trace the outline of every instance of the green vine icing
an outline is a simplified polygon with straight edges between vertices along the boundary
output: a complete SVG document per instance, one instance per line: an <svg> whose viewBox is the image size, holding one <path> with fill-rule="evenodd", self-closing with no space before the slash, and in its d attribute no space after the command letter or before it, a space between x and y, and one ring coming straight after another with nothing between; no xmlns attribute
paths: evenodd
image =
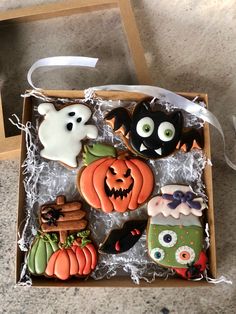
<svg viewBox="0 0 236 314"><path fill-rule="evenodd" d="M88 145L84 146L83 159L84 165L88 166L91 163L101 158L109 156L112 157L116 157L116 152L114 147L112 146L107 145L105 144L97 143L89 147Z"/></svg>

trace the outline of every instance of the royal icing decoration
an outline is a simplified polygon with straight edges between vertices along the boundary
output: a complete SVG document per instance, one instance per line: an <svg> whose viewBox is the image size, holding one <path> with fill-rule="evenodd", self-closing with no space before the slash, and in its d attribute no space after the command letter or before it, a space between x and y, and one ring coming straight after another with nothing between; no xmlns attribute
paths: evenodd
<svg viewBox="0 0 236 314"><path fill-rule="evenodd" d="M147 235L148 251L151 258L158 264L162 266L174 269L176 273L187 279L201 278L201 274L206 268L206 264L207 260L206 255L203 249L203 229L198 218L191 214L188 216L180 215L180 221L171 217L164 217L162 213L158 215L150 218L148 226ZM176 220L176 224L174 226L174 220Z"/></svg>
<svg viewBox="0 0 236 314"><path fill-rule="evenodd" d="M96 126L88 124L87 123L91 116L91 110L86 106L82 104L76 104L67 106L57 111L52 103L41 103L38 108L39 113L44 116L44 121L40 124L38 134L39 134L39 138L44 147L40 153L42 157L51 160L59 161L70 167L77 167L77 157L81 151L82 145L81 141L87 138L94 139L97 137L98 133Z"/></svg>
<svg viewBox="0 0 236 314"><path fill-rule="evenodd" d="M136 209L147 200L153 190L154 180L153 174L149 166L141 160L133 157L129 157L124 153L117 156L114 148L103 144L96 144L92 147L85 146L84 161L87 166L78 174L78 188L82 195L89 204L96 209L100 209L104 212L109 213L113 211L122 212Z"/></svg>
<svg viewBox="0 0 236 314"><path fill-rule="evenodd" d="M79 202L73 202L67 203L64 196L57 196L56 203L44 205L40 208L39 220L41 229L39 231L29 251L27 262L28 270L35 275L44 275L48 277L54 277L63 280L67 280L69 277L74 276L84 277L89 275L95 268L97 263L97 251L89 238L90 230L80 231L86 229L87 221L84 219L86 214L81 208L82 204Z"/></svg>
<svg viewBox="0 0 236 314"><path fill-rule="evenodd" d="M148 212L149 216L155 216L161 213L166 217L171 216L175 218L179 218L179 215L182 214L187 215L192 214L196 216L202 216L202 210L207 207L202 197L198 197L196 193L195 194L190 186L174 185L168 185L161 188L162 195L154 197L148 202Z"/></svg>
<svg viewBox="0 0 236 314"><path fill-rule="evenodd" d="M153 111L147 101L143 101L136 105L132 113L123 107L115 108L108 113L105 120L111 125L115 132L119 134L130 150L145 158L152 159L157 159L165 157L173 153L177 149L181 149L188 151L193 147L202 148L204 144L204 140L202 135L198 129L191 129L187 131L183 132L183 117L181 112L177 111L171 114L167 114L161 111Z"/></svg>
<svg viewBox="0 0 236 314"><path fill-rule="evenodd" d="M100 246L99 248L99 252L103 253L112 254L117 254L125 252L132 248L140 238L142 235L145 229L147 224L147 220L131 220L126 222L125 222L121 229L115 229L110 232L104 241Z"/></svg>

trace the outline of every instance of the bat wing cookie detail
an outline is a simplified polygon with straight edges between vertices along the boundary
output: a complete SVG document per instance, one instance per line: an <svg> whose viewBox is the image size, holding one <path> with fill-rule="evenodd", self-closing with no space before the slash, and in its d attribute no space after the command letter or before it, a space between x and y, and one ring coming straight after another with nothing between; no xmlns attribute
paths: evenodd
<svg viewBox="0 0 236 314"><path fill-rule="evenodd" d="M113 254L117 254L125 252L132 248L140 238L145 229L147 224L147 220L131 220L126 222L125 222L121 229L115 229L110 232L104 241L100 246L99 251L101 253Z"/></svg>
<svg viewBox="0 0 236 314"><path fill-rule="evenodd" d="M57 111L52 103L41 103L38 108L39 113L44 116L44 119L40 125L38 133L39 134L39 138L44 147L40 153L42 157L51 160L59 161L73 168L77 167L77 161L76 159L80 152L82 147L81 141L87 138L94 139L97 137L98 133L96 126L88 124L87 123L91 116L92 112L88 107L82 104L76 104L67 106Z"/></svg>
<svg viewBox="0 0 236 314"><path fill-rule="evenodd" d="M202 137L200 132L196 129L192 129L186 132L183 132L183 117L181 111L175 111L174 113L168 114L161 111L153 111L147 101L142 101L135 106L132 114L126 109L122 107L111 110L106 117L106 121L111 125L115 132L119 134L130 150L143 157L149 159L157 159L165 157L173 153L177 149L184 148L187 152L193 147L203 147L204 143L203 137Z"/></svg>

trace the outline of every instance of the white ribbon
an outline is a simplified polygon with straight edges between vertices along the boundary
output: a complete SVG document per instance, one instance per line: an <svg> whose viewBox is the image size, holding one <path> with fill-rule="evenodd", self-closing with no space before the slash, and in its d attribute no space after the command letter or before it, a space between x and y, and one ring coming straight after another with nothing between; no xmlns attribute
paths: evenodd
<svg viewBox="0 0 236 314"><path fill-rule="evenodd" d="M175 93L165 89L158 87L142 85L105 85L91 88L94 90L121 91L141 93L155 98L162 98L164 97L167 102L176 107L182 109L191 114L214 126L220 133L223 141L223 147L224 157L227 163L232 169L236 170L236 165L228 157L226 153L226 149L225 138L222 128L218 120L215 115L205 108ZM58 57L53 57L41 59L34 63L31 67L27 75L28 83L35 89L39 89L33 85L31 77L33 72L39 67L52 66L78 66L95 67L98 60L97 58L80 57L68 56L62 56Z"/></svg>
<svg viewBox="0 0 236 314"><path fill-rule="evenodd" d="M29 70L27 76L28 83L36 90L41 90L35 86L32 81L32 75L35 70L41 67L56 66L70 66L91 67L95 67L98 60L98 58L93 58L77 56L57 56L55 57L51 57L40 59L33 64Z"/></svg>

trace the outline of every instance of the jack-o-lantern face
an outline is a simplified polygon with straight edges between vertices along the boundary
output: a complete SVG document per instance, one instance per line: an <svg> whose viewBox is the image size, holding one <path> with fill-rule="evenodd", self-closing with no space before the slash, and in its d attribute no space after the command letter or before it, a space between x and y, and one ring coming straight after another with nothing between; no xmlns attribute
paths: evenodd
<svg viewBox="0 0 236 314"><path fill-rule="evenodd" d="M111 167L108 168L107 174L105 180L105 191L108 197L114 196L115 199L119 197L122 199L127 196L131 192L134 185L134 181L132 177L131 176L131 171L124 162L120 162L120 160L117 160L117 161L113 163Z"/></svg>
<svg viewBox="0 0 236 314"><path fill-rule="evenodd" d="M108 213L112 211L124 212L127 210L134 210L147 200L151 193L153 188L154 180L152 172L148 165L144 162L135 158L127 159L123 156L118 158L108 157L101 158L91 163L83 169L80 175L78 184L80 192L88 203L93 207L97 209L102 209L103 211Z"/></svg>

